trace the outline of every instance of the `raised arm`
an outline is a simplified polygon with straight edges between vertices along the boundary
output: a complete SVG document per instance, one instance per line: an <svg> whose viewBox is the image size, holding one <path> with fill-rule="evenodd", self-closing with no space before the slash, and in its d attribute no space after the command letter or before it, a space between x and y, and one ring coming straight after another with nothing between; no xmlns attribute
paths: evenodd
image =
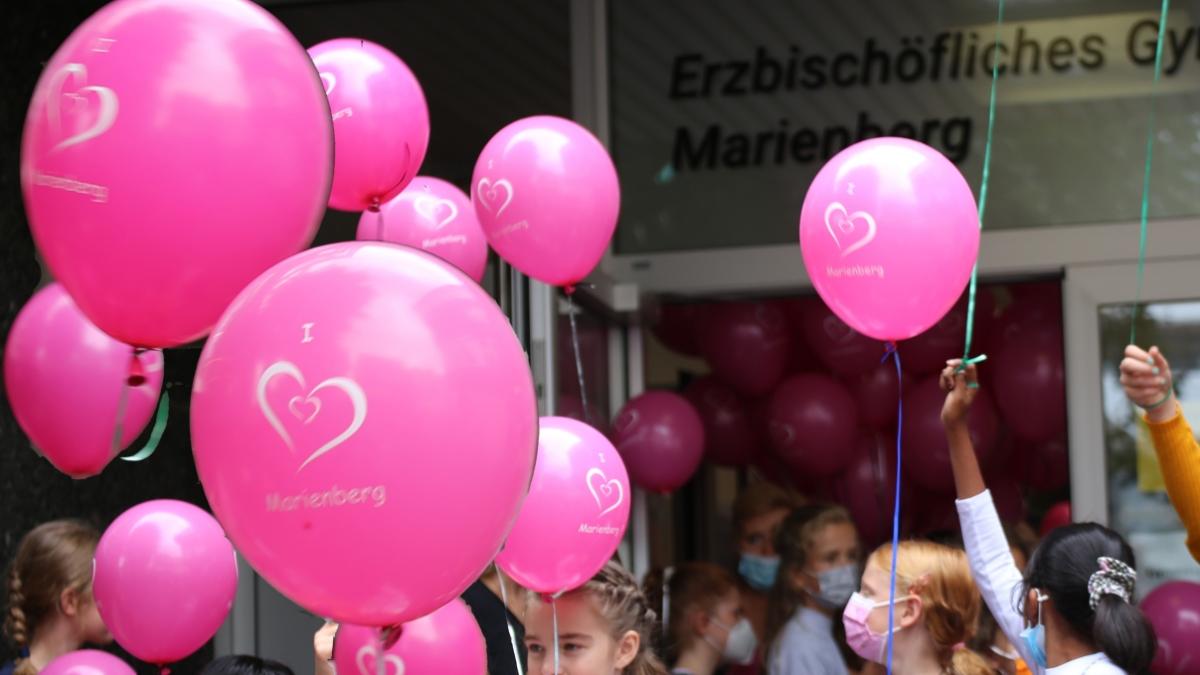
<svg viewBox="0 0 1200 675"><path fill-rule="evenodd" d="M1200 447L1174 396L1173 381L1169 364L1157 346L1147 351L1130 344L1120 367L1120 379L1129 400L1145 411L1145 417L1161 467L1168 494L1188 533L1188 547L1193 557L1200 562Z"/></svg>

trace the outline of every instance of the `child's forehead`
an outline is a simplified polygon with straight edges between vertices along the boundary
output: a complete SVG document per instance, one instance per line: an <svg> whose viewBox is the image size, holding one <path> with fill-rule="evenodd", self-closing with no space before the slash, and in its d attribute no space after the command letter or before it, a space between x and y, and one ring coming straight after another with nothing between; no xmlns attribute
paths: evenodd
<svg viewBox="0 0 1200 675"><path fill-rule="evenodd" d="M531 628L552 625L556 610L560 633L564 634L572 630L583 632L603 629L605 623L598 600L589 592L573 592L552 601L543 599L535 600L527 621Z"/></svg>

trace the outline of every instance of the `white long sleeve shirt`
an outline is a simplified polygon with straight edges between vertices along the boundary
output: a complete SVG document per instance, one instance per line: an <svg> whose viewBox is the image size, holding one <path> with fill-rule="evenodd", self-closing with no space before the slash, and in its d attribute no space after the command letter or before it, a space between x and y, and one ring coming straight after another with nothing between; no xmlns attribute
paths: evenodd
<svg viewBox="0 0 1200 675"><path fill-rule="evenodd" d="M986 604L1001 629L1033 672L1048 675L1125 675L1125 671L1117 666L1103 653L1091 654L1045 670L1038 667L1020 635L1026 624L1020 609L1020 598L1023 588L1023 574L1017 567L989 491L985 491L979 494L956 502L965 546L972 574Z"/></svg>

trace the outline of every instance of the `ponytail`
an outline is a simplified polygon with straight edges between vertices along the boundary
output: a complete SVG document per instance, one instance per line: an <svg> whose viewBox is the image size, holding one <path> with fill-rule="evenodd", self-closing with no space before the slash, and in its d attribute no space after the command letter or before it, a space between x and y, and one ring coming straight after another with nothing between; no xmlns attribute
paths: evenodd
<svg viewBox="0 0 1200 675"><path fill-rule="evenodd" d="M953 675L992 675L995 671L985 659L975 652L965 647L961 647L952 652L948 671Z"/></svg>
<svg viewBox="0 0 1200 675"><path fill-rule="evenodd" d="M1119 597L1112 595L1104 595L1099 599L1095 612L1092 635L1095 646L1102 651L1116 664L1128 673L1137 674L1147 672L1156 652L1157 642L1154 630L1140 609Z"/></svg>
<svg viewBox="0 0 1200 675"><path fill-rule="evenodd" d="M9 571L8 584L8 610L4 624L4 631L18 648L22 650L29 646L29 639L24 608L24 599L21 580L16 568ZM21 658L17 661L12 675L35 675L37 671L28 658Z"/></svg>
<svg viewBox="0 0 1200 675"><path fill-rule="evenodd" d="M629 631L638 632L640 642L638 652L634 659L624 670L624 675L669 675L668 670L654 652L653 638L658 622L658 616L631 574L617 562L611 560L588 582L580 590L589 594L598 602L600 613L610 624L610 630L615 639Z"/></svg>

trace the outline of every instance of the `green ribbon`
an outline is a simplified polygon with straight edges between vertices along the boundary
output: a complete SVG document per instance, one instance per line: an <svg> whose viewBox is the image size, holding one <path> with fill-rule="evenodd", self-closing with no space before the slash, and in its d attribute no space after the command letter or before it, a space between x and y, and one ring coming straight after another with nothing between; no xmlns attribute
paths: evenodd
<svg viewBox="0 0 1200 675"><path fill-rule="evenodd" d="M988 119L978 207L978 223L982 231L987 201L996 106L999 59L994 59L993 64L989 98ZM959 372L969 365L980 362L985 359L985 354L974 358L970 356L973 336L977 289L978 263L977 260L972 269L968 291L967 312L965 326L965 341L962 361L958 368ZM1004 0L999 0L993 51L998 51L1000 43L1000 36L1004 13Z"/></svg>
<svg viewBox="0 0 1200 675"><path fill-rule="evenodd" d="M1170 1L1163 0L1160 15L1153 79L1150 96L1150 109L1147 136L1141 200L1139 244L1135 297L1132 310L1129 344L1136 344L1136 330L1139 307L1143 290L1148 227L1148 219L1151 173L1156 116L1156 92L1161 78L1163 46Z"/></svg>
<svg viewBox="0 0 1200 675"><path fill-rule="evenodd" d="M169 396L168 391L164 389L157 408L156 417L147 442L143 448L134 454L121 457L122 460L130 462L138 462L146 460L156 451L164 433L167 424L169 408Z"/></svg>

